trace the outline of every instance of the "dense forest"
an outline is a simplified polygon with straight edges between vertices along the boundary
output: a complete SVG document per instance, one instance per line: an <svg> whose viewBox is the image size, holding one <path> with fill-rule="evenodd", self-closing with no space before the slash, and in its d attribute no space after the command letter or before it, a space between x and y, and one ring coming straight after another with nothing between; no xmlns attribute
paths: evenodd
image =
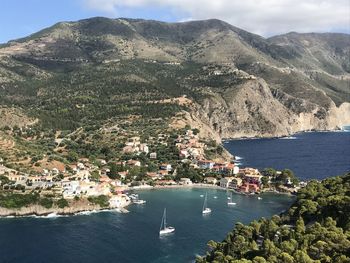
<svg viewBox="0 0 350 263"><path fill-rule="evenodd" d="M345 175L326 179L321 182L311 181L306 187L299 191L297 199L288 211L279 216L275 215L270 219L262 218L247 225L237 223L235 227L222 242L209 241L208 245L210 249L206 256L197 259L197 263L212 262L255 263L273 262L290 263L301 263L324 262L341 263L350 262L350 173Z"/></svg>

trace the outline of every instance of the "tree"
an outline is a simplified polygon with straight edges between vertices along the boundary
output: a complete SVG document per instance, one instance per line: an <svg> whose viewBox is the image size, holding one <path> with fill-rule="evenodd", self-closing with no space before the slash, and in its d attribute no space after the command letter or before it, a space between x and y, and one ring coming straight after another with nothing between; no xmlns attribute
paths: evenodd
<svg viewBox="0 0 350 263"><path fill-rule="evenodd" d="M79 157L77 153L74 151L69 151L68 155L67 156L67 160L70 162L77 162Z"/></svg>
<svg viewBox="0 0 350 263"><path fill-rule="evenodd" d="M58 207L61 208L67 207L69 206L68 201L63 198L62 198L58 200L57 201L56 203Z"/></svg>

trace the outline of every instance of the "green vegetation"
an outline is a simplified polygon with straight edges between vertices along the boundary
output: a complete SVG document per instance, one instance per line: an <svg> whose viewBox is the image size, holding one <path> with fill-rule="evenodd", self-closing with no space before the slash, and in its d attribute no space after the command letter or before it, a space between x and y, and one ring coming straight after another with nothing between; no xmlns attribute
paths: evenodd
<svg viewBox="0 0 350 263"><path fill-rule="evenodd" d="M40 195L37 193L22 194L14 193L8 193L4 194L0 194L0 207L4 207L9 209L14 208L19 208L27 206L34 204L40 203ZM46 204L45 200L44 203Z"/></svg>
<svg viewBox="0 0 350 263"><path fill-rule="evenodd" d="M107 196L103 195L98 195L100 196L94 196L88 197L88 201L92 203L100 206L101 207L108 207L109 205L109 200Z"/></svg>
<svg viewBox="0 0 350 263"><path fill-rule="evenodd" d="M66 199L62 198L58 200L57 201L56 203L59 208L64 208L69 206L68 201Z"/></svg>
<svg viewBox="0 0 350 263"><path fill-rule="evenodd" d="M208 241L210 250L205 257L196 259L198 263L211 262L254 263L274 262L279 263L317 263L324 262L341 263L350 262L350 194L350 173L346 175L327 179L321 182L312 181L298 193L298 198L288 211L280 216L275 215L270 219L263 218L248 225L237 223L235 227L222 242Z"/></svg>

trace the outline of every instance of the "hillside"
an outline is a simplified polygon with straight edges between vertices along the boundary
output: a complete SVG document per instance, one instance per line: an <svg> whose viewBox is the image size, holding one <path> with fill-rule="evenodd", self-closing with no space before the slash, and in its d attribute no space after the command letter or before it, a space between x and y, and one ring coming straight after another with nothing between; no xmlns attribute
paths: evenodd
<svg viewBox="0 0 350 263"><path fill-rule="evenodd" d="M0 46L0 105L23 108L29 117L38 119L41 126L46 129L73 130L82 126L91 126L98 128L107 123L116 123L118 119L139 116L147 119L160 118L171 122L190 124L194 127L205 127L207 136L212 136L218 139L245 136L280 136L304 130L316 129L320 130L335 129L350 123L350 67L348 58L350 53L350 36L345 34L303 34L291 33L266 39L237 28L219 20L196 21L181 23L168 23L137 19L111 19L98 17L74 22L62 22L27 37L9 42ZM185 95L190 100L191 104L181 105L172 99L160 104L165 99L177 98Z"/></svg>
<svg viewBox="0 0 350 263"><path fill-rule="evenodd" d="M283 263L304 262L327 262L342 263L349 262L350 240L349 236L350 226L349 194L350 188L350 174L329 178L321 182L312 181L305 188L298 192L298 198L288 211L279 216L275 215L270 219L263 218L248 225L237 223L235 227L222 242L209 241L210 250L204 258L197 258L197 262L221 262L250 263L279 262Z"/></svg>

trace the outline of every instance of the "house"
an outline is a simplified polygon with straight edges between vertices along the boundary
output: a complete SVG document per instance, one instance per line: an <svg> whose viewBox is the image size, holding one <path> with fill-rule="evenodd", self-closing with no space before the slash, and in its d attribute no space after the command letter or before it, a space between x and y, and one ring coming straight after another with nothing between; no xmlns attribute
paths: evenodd
<svg viewBox="0 0 350 263"><path fill-rule="evenodd" d="M159 169L158 174L163 177L169 174L167 170L160 170Z"/></svg>
<svg viewBox="0 0 350 263"><path fill-rule="evenodd" d="M157 153L156 152L152 152L151 154L150 152L150 159L157 159Z"/></svg>
<svg viewBox="0 0 350 263"><path fill-rule="evenodd" d="M192 185L192 181L188 178L181 178L180 180L180 184L185 185Z"/></svg>
<svg viewBox="0 0 350 263"><path fill-rule="evenodd" d="M112 180L106 175L101 175L99 181L101 182L105 182L110 183Z"/></svg>
<svg viewBox="0 0 350 263"><path fill-rule="evenodd" d="M239 173L239 167L237 166L233 163L230 163L226 166L227 174L235 175Z"/></svg>
<svg viewBox="0 0 350 263"><path fill-rule="evenodd" d="M189 157L189 154L187 150L181 150L179 154L180 159L181 158L185 158L185 159Z"/></svg>
<svg viewBox="0 0 350 263"><path fill-rule="evenodd" d="M141 162L137 160L128 160L127 163L127 165L131 166L135 166L140 167L141 166Z"/></svg>
<svg viewBox="0 0 350 263"><path fill-rule="evenodd" d="M237 177L237 178L232 179L232 180L229 184L228 188L237 190L238 189L240 188L243 183L243 180L242 179Z"/></svg>
<svg viewBox="0 0 350 263"><path fill-rule="evenodd" d="M80 194L80 185L79 181L62 181L61 183L63 190L63 198L71 199L75 197L75 196Z"/></svg>
<svg viewBox="0 0 350 263"><path fill-rule="evenodd" d="M138 149L135 148L135 147L128 145L124 147L122 151L124 152L122 153L133 153L137 151Z"/></svg>
<svg viewBox="0 0 350 263"><path fill-rule="evenodd" d="M216 185L218 181L215 177L206 177L204 180L207 184L211 184Z"/></svg>
<svg viewBox="0 0 350 263"><path fill-rule="evenodd" d="M25 176L18 173L12 172L10 172L7 176L7 178L11 181L17 182L24 181L26 177Z"/></svg>
<svg viewBox="0 0 350 263"><path fill-rule="evenodd" d="M229 184L234 178L232 177L224 177L226 178L222 178L220 181L220 187L224 188L228 188Z"/></svg>
<svg viewBox="0 0 350 263"><path fill-rule="evenodd" d="M84 170L85 169L85 165L82 163L77 163L77 168L80 170Z"/></svg>
<svg viewBox="0 0 350 263"><path fill-rule="evenodd" d="M42 180L43 179L39 176L28 176L27 178L28 182L33 183L37 182L41 182Z"/></svg>
<svg viewBox="0 0 350 263"><path fill-rule="evenodd" d="M172 170L172 168L171 164L163 163L165 164L161 164L160 167L161 170L170 171Z"/></svg>
<svg viewBox="0 0 350 263"><path fill-rule="evenodd" d="M250 193L255 193L260 191L259 185L255 183L249 183L247 182L245 183L239 188L241 192Z"/></svg>
<svg viewBox="0 0 350 263"><path fill-rule="evenodd" d="M149 148L147 144L140 144L139 149L140 151L145 153L148 154L149 152Z"/></svg>
<svg viewBox="0 0 350 263"><path fill-rule="evenodd" d="M51 171L53 175L58 175L59 174L59 170L57 168L53 168Z"/></svg>
<svg viewBox="0 0 350 263"><path fill-rule="evenodd" d="M125 179L126 179L127 174L128 176L128 171L123 171L125 172L118 172L118 174L120 177L120 178L124 180Z"/></svg>
<svg viewBox="0 0 350 263"><path fill-rule="evenodd" d="M146 175L147 177L153 180L156 180L161 178L161 175L157 173L153 172L147 172Z"/></svg>
<svg viewBox="0 0 350 263"><path fill-rule="evenodd" d="M198 164L201 169L211 169L209 170L213 169L213 168L215 164L215 162L207 160L201 160L197 162L199 163Z"/></svg>

